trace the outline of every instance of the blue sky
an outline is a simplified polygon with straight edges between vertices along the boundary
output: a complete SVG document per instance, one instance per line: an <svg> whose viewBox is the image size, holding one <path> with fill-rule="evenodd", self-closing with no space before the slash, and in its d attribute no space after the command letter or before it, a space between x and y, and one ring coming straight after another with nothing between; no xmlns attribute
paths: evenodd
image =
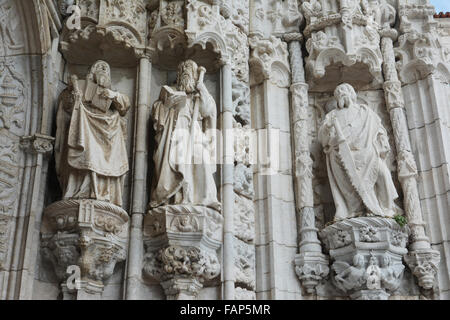
<svg viewBox="0 0 450 320"><path fill-rule="evenodd" d="M430 0L431 4L435 6L437 12L450 12L450 0Z"/></svg>

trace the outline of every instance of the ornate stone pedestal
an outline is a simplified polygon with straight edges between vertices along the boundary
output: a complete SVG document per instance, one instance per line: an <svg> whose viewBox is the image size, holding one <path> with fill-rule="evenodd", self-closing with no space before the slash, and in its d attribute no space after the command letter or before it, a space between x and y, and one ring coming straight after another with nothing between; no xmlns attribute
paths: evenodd
<svg viewBox="0 0 450 320"><path fill-rule="evenodd" d="M56 273L61 282L65 299L69 299L70 294L76 294L76 299L98 299L103 291L104 281L108 279L113 273L116 263L125 260L127 251L128 227L129 218L127 213L119 207L106 202L93 200L64 200L53 204L44 210L44 223L46 231L42 236L42 248L44 257L52 262ZM68 270L70 266L74 271L75 279L67 279L72 271ZM78 266L80 272L79 279L76 271Z"/></svg>
<svg viewBox="0 0 450 320"><path fill-rule="evenodd" d="M222 239L223 218L216 210L201 206L178 205L160 207L149 211L144 221L144 242L146 253L144 260L144 273L153 280L161 284L168 300L187 300L196 299L199 291L203 286L203 281L213 279L220 274L220 263L216 251L221 247Z"/></svg>
<svg viewBox="0 0 450 320"><path fill-rule="evenodd" d="M403 276L404 266L402 262L403 256L407 254L408 231L406 227L402 227L392 219L373 217L361 217L340 221L322 230L321 236L329 252L330 256L333 261L332 267L332 279L337 288L349 295L350 299L365 300L385 300L399 288Z"/></svg>

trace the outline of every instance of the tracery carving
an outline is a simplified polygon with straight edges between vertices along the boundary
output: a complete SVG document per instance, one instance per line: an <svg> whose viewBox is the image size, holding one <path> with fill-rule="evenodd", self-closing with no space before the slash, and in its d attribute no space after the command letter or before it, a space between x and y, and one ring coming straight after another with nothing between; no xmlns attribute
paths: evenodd
<svg viewBox="0 0 450 320"><path fill-rule="evenodd" d="M12 61L0 62L0 128L4 128L20 134L22 131L24 125L24 121L23 119L25 111L25 105L27 102L27 90L24 77L16 70Z"/></svg>
<svg viewBox="0 0 450 320"><path fill-rule="evenodd" d="M288 55L287 44L278 38L272 36L267 40L261 39L257 36L249 37L249 43L252 50L251 53L249 63L252 70L252 75L251 84L258 84L264 80L270 79L275 84L281 87L287 87L290 83L290 69L288 61Z"/></svg>
<svg viewBox="0 0 450 320"><path fill-rule="evenodd" d="M439 264L438 254L429 250L417 250L414 244L426 242L416 181L418 173L404 115L405 102L402 96L402 85L421 79L434 72L446 83L448 77L445 65L450 56L444 45L435 39L435 23L430 16L434 11L430 6L399 3L401 34L396 50L397 32L390 28L395 21L395 11L390 0L305 1L239 0L226 1L218 0L175 1L171 0L134 1L114 0L82 0L82 30L63 32L61 47L69 63L91 63L102 56L114 66L135 67L145 48L154 68L149 74L172 70L180 60L193 54L197 62L205 52L210 78L214 82L214 72L228 57L233 71L233 126L241 132L235 138L234 217L234 236L245 244L246 249L235 248L236 274L235 299L256 299L252 274L255 270L255 212L250 149L251 117L248 61L250 57L247 41L254 42L252 49L252 85L259 85L264 79L284 89L292 85L291 134L295 142L294 171L289 168L282 173L294 174L299 183L297 205L300 253L295 262L295 270L306 292L326 298L330 286L323 286L330 272L331 279L337 276L334 270L329 271L328 257L333 262L346 262L346 269L352 267L363 273L364 283L343 293L351 298L365 299L386 298L387 294L395 295L404 269L399 258L409 244L411 251L404 259L419 280L419 285L428 290L434 286ZM358 102L368 104L381 118L391 140L396 139L396 146L390 143L392 151L385 161L399 191L398 182L403 184L404 208L410 223L410 240L407 231L398 229L394 222L357 224L350 229L343 225L325 241L326 249L323 254L315 233L329 225L334 207L328 186L324 156L317 142L317 126L337 103L327 95L336 82L344 82L346 75L363 78ZM153 269L168 298L195 297L204 284L216 286L220 280L194 272L206 267L209 262L202 263L202 250L212 255L212 266L219 262L217 252L222 234L222 218L215 209L182 203L176 206L152 208L147 214L144 238L148 255L146 269ZM124 258L124 251L115 246L98 244L127 233L127 227L113 205L86 207L75 200L66 200L58 209L58 214L45 219L53 232L48 239L43 236L43 254L55 265L63 280L67 265L78 263L83 253L83 274L96 282L107 280L117 262ZM10 73L8 77L0 78L0 170L0 261L5 259L11 235L11 216L16 209L18 166L22 163L18 153L23 151L27 159L35 159L52 151L52 137L34 134L35 120L29 124L24 121L28 102L38 96ZM14 14L16 2L3 0L0 6L0 32L0 55L16 54L29 42L22 39L21 17ZM315 63L308 64L307 80L321 75L325 82L315 79L306 85L301 44L299 5L306 18L305 39L310 58L317 54ZM55 17L47 3L71 4L76 1L40 1L38 9L56 23ZM11 108L1 100L12 84L16 86L17 103ZM80 231L79 211L87 217L93 213L89 232ZM385 82L381 91L380 60L384 63ZM416 289L408 277L404 290L415 293ZM359 254L364 258L361 265L350 260ZM349 286L349 276L342 273L342 285ZM288 43L291 63L287 64L287 53L284 42ZM148 4L147 10L135 7L137 3ZM338 78L330 77L329 70L337 70ZM53 70L56 75L58 61L53 61ZM380 38L383 58L378 54ZM295 292L281 290L282 294L291 295ZM257 119L256 127L267 119ZM386 94L386 105L379 94ZM43 176L46 172L46 161L44 157ZM186 7L195 2L192 11ZM23 84L23 96L18 90ZM169 247L177 248L165 254Z"/></svg>
<svg viewBox="0 0 450 320"><path fill-rule="evenodd" d="M4 56L17 52L19 50L24 48L24 43L22 38L19 37L23 34L19 28L20 24L20 20L16 6L16 2L13 0L8 0L4 1L0 4L0 56Z"/></svg>
<svg viewBox="0 0 450 320"><path fill-rule="evenodd" d="M146 43L146 38L148 26L147 21L147 11L143 0L88 0L79 3L81 11L81 29L76 29L70 30L66 25L62 33L61 40L61 50L68 61L77 64L91 64L97 60L102 59L111 63L129 66L135 65L136 61L144 50Z"/></svg>
<svg viewBox="0 0 450 320"><path fill-rule="evenodd" d="M350 73L365 66L369 72L365 71L364 79L359 79L358 86L375 87L380 85L382 81L381 69L382 59L379 44L380 39L378 33L381 21L387 16L392 21L392 10L388 9L389 5L378 0L366 0L362 1L350 0L339 1L332 5L325 3L315 0L302 2L302 10L306 18L307 24L303 34L307 37L307 49L310 55L306 59L306 70L312 76L308 83L312 88L316 86L320 87L327 82L322 79L327 72L329 78L339 77L339 66L343 64ZM344 76L339 82L353 80Z"/></svg>
<svg viewBox="0 0 450 320"><path fill-rule="evenodd" d="M19 136L23 135L25 128L25 116L26 106L29 101L28 94L28 88L23 75L17 70L15 60L4 58L0 62L0 268L7 267L3 264L7 261L8 254L11 246L11 238L13 230L11 222L16 210L16 204L19 197L19 189L21 142ZM14 15L15 7L14 3L3 2L0 8L0 15L5 14L2 18L8 18L15 19ZM0 24L1 32L0 39L7 36L12 29L9 29L8 24L10 23L14 24L16 21L1 20ZM5 48L8 47L7 39L3 38Z"/></svg>

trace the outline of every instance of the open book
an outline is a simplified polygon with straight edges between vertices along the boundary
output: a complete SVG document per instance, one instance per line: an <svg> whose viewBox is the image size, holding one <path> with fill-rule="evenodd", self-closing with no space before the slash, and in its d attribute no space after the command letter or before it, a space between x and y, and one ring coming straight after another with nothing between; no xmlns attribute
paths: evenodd
<svg viewBox="0 0 450 320"><path fill-rule="evenodd" d="M160 99L164 102L167 107L181 108L186 105L187 96L185 92L181 91L176 91L172 88L168 86L164 86L161 90L161 94Z"/></svg>

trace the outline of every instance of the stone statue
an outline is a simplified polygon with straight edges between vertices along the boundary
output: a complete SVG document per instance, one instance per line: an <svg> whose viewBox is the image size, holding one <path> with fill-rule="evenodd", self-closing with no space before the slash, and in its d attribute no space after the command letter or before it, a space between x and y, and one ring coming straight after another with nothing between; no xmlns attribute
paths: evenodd
<svg viewBox="0 0 450 320"><path fill-rule="evenodd" d="M170 205L185 204L206 206L218 210L220 206L217 199L217 191L214 176L216 165L213 160L214 156L214 136L207 134L215 131L217 114L215 102L202 81L206 70L190 59L181 63L178 68L177 81L176 87L163 86L159 99L153 106L152 115L153 122L156 133L155 138L157 145L154 155L155 172L151 197L150 207L155 208L162 205Z"/></svg>
<svg viewBox="0 0 450 320"><path fill-rule="evenodd" d="M369 260L369 264L366 271L367 284L367 288L370 290L377 290L381 289L381 269L380 269L378 264L379 264L377 257L376 257L372 255Z"/></svg>
<svg viewBox="0 0 450 320"><path fill-rule="evenodd" d="M348 84L340 84L334 92L338 108L328 113L319 131L319 139L326 155L329 180L336 208L335 220L339 220L363 215L368 213L376 216L392 217L401 210L393 203L398 197L391 175L386 163L386 157L390 149L387 134L378 115L367 106L357 104L357 96L353 87Z"/></svg>
<svg viewBox="0 0 450 320"><path fill-rule="evenodd" d="M92 199L109 202L118 206L122 205L123 178L129 169L126 145L126 123L124 117L131 106L127 96L111 90L110 66L105 61L97 61L91 68L86 80L79 80L73 75L69 87L60 94L57 118L57 128L55 148L56 170L63 192L63 199Z"/></svg>

